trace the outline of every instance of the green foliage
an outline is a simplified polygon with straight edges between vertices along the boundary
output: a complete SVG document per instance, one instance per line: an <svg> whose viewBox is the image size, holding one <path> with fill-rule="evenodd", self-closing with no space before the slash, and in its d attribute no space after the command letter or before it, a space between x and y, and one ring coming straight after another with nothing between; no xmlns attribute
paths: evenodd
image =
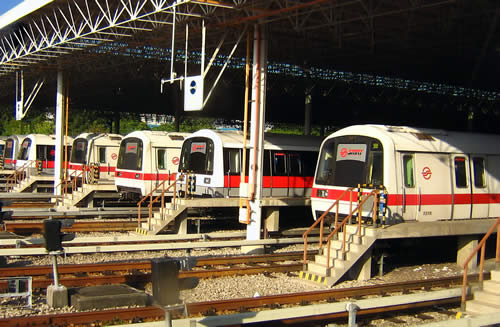
<svg viewBox="0 0 500 327"><path fill-rule="evenodd" d="M303 135L304 133L304 126L300 125L291 124L287 124L273 123L273 127L269 130L266 132L273 133L282 134L286 134ZM311 135L316 136L320 136L321 134L321 128L316 126L312 126L311 129Z"/></svg>
<svg viewBox="0 0 500 327"><path fill-rule="evenodd" d="M183 132L194 132L203 129L215 129L215 119L211 118L185 118L180 125L180 131Z"/></svg>

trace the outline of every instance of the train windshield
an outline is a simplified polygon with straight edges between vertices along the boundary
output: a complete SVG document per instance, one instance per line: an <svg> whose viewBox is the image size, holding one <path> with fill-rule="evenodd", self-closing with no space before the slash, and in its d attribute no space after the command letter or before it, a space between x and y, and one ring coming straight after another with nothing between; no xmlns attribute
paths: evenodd
<svg viewBox="0 0 500 327"><path fill-rule="evenodd" d="M214 151L214 144L212 140L202 137L194 137L184 141L182 148L179 170L182 171L188 171L200 174L205 174L209 175L213 173Z"/></svg>
<svg viewBox="0 0 500 327"><path fill-rule="evenodd" d="M74 163L85 163L87 151L87 147L88 143L86 139L82 138L79 138L74 141L73 145L73 149L71 155L70 161Z"/></svg>
<svg viewBox="0 0 500 327"><path fill-rule="evenodd" d="M4 158L8 158L11 159L13 158L14 146L14 140L10 139L9 138L6 142L5 149Z"/></svg>
<svg viewBox="0 0 500 327"><path fill-rule="evenodd" d="M343 136L341 137L333 138L326 141L321 150L318 167L316 174L316 184L336 186L355 187L359 184L366 184L383 185L383 151L382 144L377 140L372 138L360 136Z"/></svg>
<svg viewBox="0 0 500 327"><path fill-rule="evenodd" d="M28 160L29 152L31 145L31 139L28 138L24 140L21 146L20 153L19 151L18 159L23 160Z"/></svg>
<svg viewBox="0 0 500 327"><path fill-rule="evenodd" d="M138 138L129 138L125 139L121 142L117 164L117 168L121 169L134 170L142 170L143 156L143 142Z"/></svg>

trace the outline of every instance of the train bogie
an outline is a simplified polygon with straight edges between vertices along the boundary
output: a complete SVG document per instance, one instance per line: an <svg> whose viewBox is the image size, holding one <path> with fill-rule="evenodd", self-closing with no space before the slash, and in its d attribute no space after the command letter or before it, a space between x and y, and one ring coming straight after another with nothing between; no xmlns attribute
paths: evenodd
<svg viewBox="0 0 500 327"><path fill-rule="evenodd" d="M180 171L188 174L195 186L191 191L192 195L204 197L235 197L240 196L240 184L242 180L241 176L245 170L245 182L248 182L249 166L248 167L249 149L246 150L246 165L243 167L243 133L238 131L223 131L201 130L192 134L184 141L181 156ZM315 164L321 138L290 135L266 134L264 141L262 196L267 197L305 197L310 195Z"/></svg>
<svg viewBox="0 0 500 327"><path fill-rule="evenodd" d="M356 188L361 187L365 194L374 185L387 192L387 219L391 221L427 221L497 217L500 213L500 199L497 195L500 191L500 152L493 145L500 141L500 136L493 135L451 132L439 130L392 126L370 125L360 125L342 129L325 138L320 151L311 201L313 213L316 219L350 187ZM345 193L340 201L339 213L345 215L350 212L350 193Z"/></svg>

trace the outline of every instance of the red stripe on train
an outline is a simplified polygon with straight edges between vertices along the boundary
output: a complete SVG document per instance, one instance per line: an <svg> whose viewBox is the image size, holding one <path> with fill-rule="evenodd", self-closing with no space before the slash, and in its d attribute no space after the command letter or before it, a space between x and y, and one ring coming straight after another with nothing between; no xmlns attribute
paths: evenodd
<svg viewBox="0 0 500 327"><path fill-rule="evenodd" d="M486 194L460 194L451 195L453 194L408 194L404 195L400 194L388 194L387 204L390 206L413 205L448 205L455 204L460 205L473 204L477 204L500 203L500 194L492 193L488 193ZM328 197L318 197L318 190L322 189L313 188L311 198L322 199L326 199L334 201L340 197L344 191L340 190L328 189ZM350 197L349 192L342 197L341 201L349 201ZM357 199L357 191L353 191L353 198L355 202ZM363 194L367 194L365 191Z"/></svg>
<svg viewBox="0 0 500 327"><path fill-rule="evenodd" d="M122 171L116 170L115 173L115 177L124 179L141 180L147 181L166 180L166 179L175 180L176 178L176 173L172 173L169 175L168 173L162 174L139 173L133 172Z"/></svg>

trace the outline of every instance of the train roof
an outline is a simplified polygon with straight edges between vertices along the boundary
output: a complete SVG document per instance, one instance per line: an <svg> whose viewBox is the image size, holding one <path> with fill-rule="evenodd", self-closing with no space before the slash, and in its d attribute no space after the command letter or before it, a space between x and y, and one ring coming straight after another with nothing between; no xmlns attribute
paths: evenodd
<svg viewBox="0 0 500 327"><path fill-rule="evenodd" d="M17 140L19 142L25 138L27 136L23 134L18 134L16 135L10 135L7 137L7 141L9 139Z"/></svg>
<svg viewBox="0 0 500 327"><path fill-rule="evenodd" d="M497 145L500 143L500 135L449 131L438 129L419 128L404 126L376 125L355 125L338 130L327 138L338 136L353 135L359 135L377 138L382 141L383 144L392 143L396 151L423 152L450 153L496 154L500 154L500 150Z"/></svg>
<svg viewBox="0 0 500 327"><path fill-rule="evenodd" d="M124 137L118 134L104 133L96 134L98 133L82 133L75 138L75 140L80 139L86 139L88 143L88 141L92 140L92 142L96 145L119 145L119 144L122 139Z"/></svg>
<svg viewBox="0 0 500 327"><path fill-rule="evenodd" d="M177 132L153 131L146 130L144 131L135 131L128 134L123 138L123 140L134 137L140 139L144 141L149 141L154 146L165 146L167 141L172 144L172 145L178 143L179 148L180 147L185 138L191 134L187 133Z"/></svg>
<svg viewBox="0 0 500 327"><path fill-rule="evenodd" d="M26 135L23 139L23 141L27 138L29 138L33 140L38 144L51 145L55 145L56 137L55 135L37 134L28 134L30 135ZM69 145L72 145L73 141L73 137L68 136L67 139ZM65 137L64 136L63 139L63 143L65 139Z"/></svg>
<svg viewBox="0 0 500 327"><path fill-rule="evenodd" d="M265 133L264 138L264 148L269 149L317 150L319 150L322 138L315 136L309 136L286 134ZM212 137L217 137L222 141L223 146L231 148L241 148L244 140L244 135L242 131L213 130L205 129L204 130L200 130L190 135L189 138L199 136ZM247 144L249 148L252 146L249 138Z"/></svg>

